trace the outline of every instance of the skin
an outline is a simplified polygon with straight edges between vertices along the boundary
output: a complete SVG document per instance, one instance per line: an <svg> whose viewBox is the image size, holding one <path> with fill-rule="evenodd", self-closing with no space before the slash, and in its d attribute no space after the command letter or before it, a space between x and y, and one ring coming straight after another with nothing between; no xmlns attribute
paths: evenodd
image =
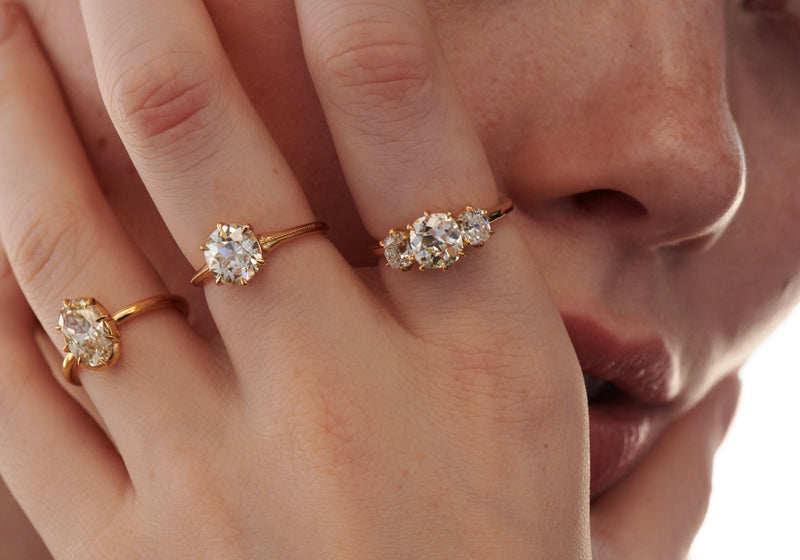
<svg viewBox="0 0 800 560"><path fill-rule="evenodd" d="M118 271L96 267L94 279L76 276L67 257L36 263L3 215L0 235L14 275L3 274L4 303L33 329L37 321L20 302L27 300L50 337L60 298L88 292L114 306L167 289L192 298L192 329L171 316L134 323L162 333L176 345L117 365L114 377L85 376L85 391L69 389L83 406L70 408L48 374L41 374L26 393L15 375L4 369L3 396L32 395L2 417L0 471L58 559L86 557L114 546L148 557L191 550L290 557L394 557L415 542L415 557L437 557L436 546L465 557L588 557L589 539L585 394L558 312L589 311L625 334L659 332L681 372L660 441L634 471L591 504L591 538L598 558L677 558L685 554L705 512L712 458L733 412L738 387L729 377L798 299L800 141L800 24L746 11L734 2L535 3L430 1L426 8L391 9L391 3L361 2L367 24L361 28L310 2L293 2L206 2L230 63L254 107L251 111L230 75L197 2L184 2L181 14L139 15L134 2L118 2L118 14L96 2L27 1L26 8L61 85L98 182L113 211L84 229L109 228ZM18 186L64 182L62 192L43 190L36 195L64 202L66 191L88 205L100 199L86 166L67 164L83 157L31 35L21 27L0 47L4 129L17 132L4 142L3 205L24 231L52 230L58 214L44 211ZM364 248L422 210L495 204L495 185L518 205L480 256L466 259L447 276L378 270ZM201 263L196 247L222 215L246 216L258 231L272 231L316 218L330 223L329 246L322 237L280 251L247 293L187 288L186 280ZM497 358L496 345L546 339L551 353L522 350L466 379L443 374L429 387L406 359L386 360L384 336L432 361L443 344L423 320L445 297L468 359ZM156 47L208 54L195 82L222 84L227 118L209 109L189 111L178 102L163 112L135 112L155 89L146 77L169 78L153 70L142 36ZM17 435L44 417L32 440L61 442L51 454L88 475L60 480L40 458L41 469L20 469L20 458L39 458ZM312 466L291 471L292 453L277 456L248 439L251 423L278 427L268 435L279 442L299 433ZM248 448L245 470L181 445L199 429L230 451ZM253 352L231 343L241 312L261 342ZM214 529L197 541L179 506L196 503L203 495L196 522ZM63 420L97 444L76 459ZM78 489L90 492L66 527L54 513L74 503ZM84 549L68 535L92 535L110 514L117 522ZM408 39L416 49L379 49L368 37ZM126 461L122 468L85 408L104 425ZM146 372L176 354L182 357L165 381ZM89 484L89 473L117 472L116 490ZM275 404L275 412L253 411L226 419L242 403ZM434 459L419 469L398 468L426 449ZM266 468L271 480L242 487L243 475ZM444 362L456 372L469 361L461 353L447 352ZM307 358L306 347L324 348L332 365ZM193 469L212 464L220 475L211 484ZM60 360L45 340L41 371ZM141 445L177 422L182 421L146 453ZM286 401L305 412L295 424L287 421ZM361 57L332 56L364 41ZM365 71L400 53L387 73ZM10 363L28 370L30 360L9 350ZM35 547L13 523L5 526L25 546ZM342 325L369 325L378 335L370 337ZM96 56L93 63L81 19L81 7ZM482 422L453 410L487 411ZM372 443L388 438L399 443L389 452ZM161 420L132 422L145 409ZM280 505L280 520L257 499ZM304 549L289 537L314 534ZM367 489L355 484L365 472L375 482ZM258 202L259 217L236 199ZM35 154L43 169L20 165ZM119 508L97 506L107 494ZM332 247L358 268L357 278ZM421 350L413 344L421 336L432 343ZM171 530L154 530L154 518ZM476 526L487 532L466 539Z"/></svg>

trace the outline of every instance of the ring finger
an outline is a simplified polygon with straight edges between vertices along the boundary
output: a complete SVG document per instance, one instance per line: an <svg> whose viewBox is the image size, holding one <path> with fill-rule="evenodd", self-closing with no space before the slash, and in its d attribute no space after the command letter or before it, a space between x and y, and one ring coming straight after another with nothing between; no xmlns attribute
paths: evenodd
<svg viewBox="0 0 800 560"><path fill-rule="evenodd" d="M94 297L113 313L130 304L166 291L163 284L144 256L136 248L112 213L101 193L59 93L59 89L29 27L20 24L0 49L0 125L4 132L0 137L0 238L16 278L36 316L55 345L62 347L64 338L54 329L64 298ZM122 326L120 360L107 374L81 370L80 378L122 451L127 445L150 446L149 438L164 427L157 415L146 413L152 410L174 411L177 403L161 406L170 393L185 394L213 388L220 381L209 374L204 346L177 313L165 311ZM178 368L176 355L183 361Z"/></svg>

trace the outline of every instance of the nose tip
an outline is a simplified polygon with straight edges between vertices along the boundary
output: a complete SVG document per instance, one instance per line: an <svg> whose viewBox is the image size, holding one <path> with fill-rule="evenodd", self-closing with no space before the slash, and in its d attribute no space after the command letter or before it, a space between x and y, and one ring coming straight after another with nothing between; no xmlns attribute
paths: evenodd
<svg viewBox="0 0 800 560"><path fill-rule="evenodd" d="M675 119L666 119L653 128L643 142L630 144L632 169L639 168L644 175L637 179L628 176L626 193L640 203L646 211L648 225L640 234L643 242L652 247L674 246L694 239L718 236L728 225L742 202L745 189L746 166L740 138L732 119L719 119L714 124L696 125Z"/></svg>
<svg viewBox="0 0 800 560"><path fill-rule="evenodd" d="M578 137L570 135L546 143L536 137L527 142L512 166L507 183L509 193L520 206L528 206L542 221L547 214L546 208L554 208L553 218L563 217L561 201L571 200L580 211L576 219L588 219L627 246L650 250L669 247L700 248L714 242L729 224L743 200L746 170L742 146L737 129L730 114L725 109L713 117L683 114L650 120L646 133L641 133L641 120L633 120L634 126L618 122L618 128L601 143L593 136Z"/></svg>

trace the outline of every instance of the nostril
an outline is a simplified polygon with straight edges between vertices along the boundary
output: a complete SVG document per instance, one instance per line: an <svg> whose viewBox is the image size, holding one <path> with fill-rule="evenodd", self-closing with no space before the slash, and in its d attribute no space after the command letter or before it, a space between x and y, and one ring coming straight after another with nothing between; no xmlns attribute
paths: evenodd
<svg viewBox="0 0 800 560"><path fill-rule="evenodd" d="M596 189L575 194L573 200L576 207L587 214L597 217L610 218L615 220L636 218L641 219L647 217L648 212L645 206L633 197L622 192L610 189Z"/></svg>

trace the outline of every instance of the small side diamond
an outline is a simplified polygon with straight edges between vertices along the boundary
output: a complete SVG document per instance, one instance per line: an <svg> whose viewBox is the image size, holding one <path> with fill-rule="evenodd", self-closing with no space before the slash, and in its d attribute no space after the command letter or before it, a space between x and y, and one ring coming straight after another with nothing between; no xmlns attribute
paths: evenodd
<svg viewBox="0 0 800 560"><path fill-rule="evenodd" d="M414 264L414 259L408 251L408 240L405 232L392 230L389 236L385 238L381 244L384 250L384 255L389 266L395 269L407 270Z"/></svg>
<svg viewBox="0 0 800 560"><path fill-rule="evenodd" d="M422 268L431 269L445 269L460 258L463 253L463 239L458 223L451 215L442 213L434 213L418 218L411 226L409 233L409 242L410 252Z"/></svg>
<svg viewBox="0 0 800 560"><path fill-rule="evenodd" d="M245 284L252 279L264 262L260 245L256 236L248 225L228 224L220 224L211 235L203 248L205 259L209 270L219 284Z"/></svg>
<svg viewBox="0 0 800 560"><path fill-rule="evenodd" d="M474 209L468 206L458 219L464 241L473 246L482 246L489 238L492 232L488 216L486 211L482 209Z"/></svg>
<svg viewBox="0 0 800 560"><path fill-rule="evenodd" d="M58 320L58 329L64 337L67 349L77 358L80 364L94 368L102 368L108 366L114 357L115 347L118 342L114 328L108 323L106 310L88 298L84 298L65 301Z"/></svg>

